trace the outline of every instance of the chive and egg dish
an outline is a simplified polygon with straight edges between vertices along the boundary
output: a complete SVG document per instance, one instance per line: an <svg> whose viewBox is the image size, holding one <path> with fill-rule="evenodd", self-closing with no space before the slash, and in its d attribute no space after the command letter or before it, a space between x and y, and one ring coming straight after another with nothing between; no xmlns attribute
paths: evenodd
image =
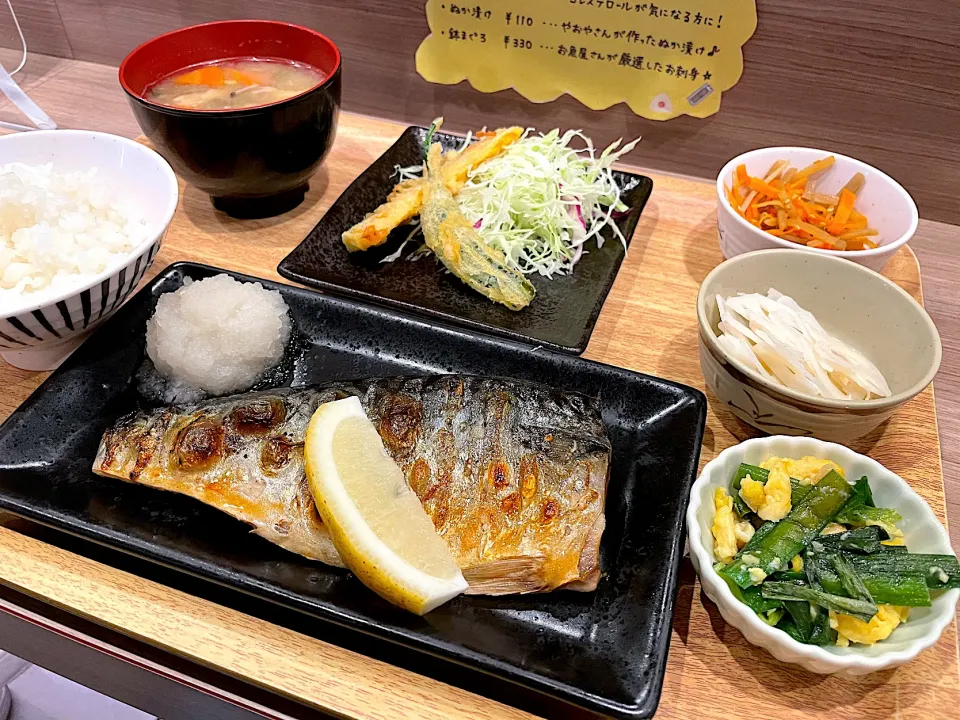
<svg viewBox="0 0 960 720"><path fill-rule="evenodd" d="M930 607L932 594L960 586L960 566L953 555L910 553L907 538L898 526L902 518L895 508L876 507L868 476L849 482L843 468L830 460L808 456L799 459L771 457L757 465L740 463L727 488L719 487L714 492L713 540L714 568L736 596L765 622L804 644L848 646L851 642L869 645L887 639L902 622L908 622L910 607Z"/></svg>

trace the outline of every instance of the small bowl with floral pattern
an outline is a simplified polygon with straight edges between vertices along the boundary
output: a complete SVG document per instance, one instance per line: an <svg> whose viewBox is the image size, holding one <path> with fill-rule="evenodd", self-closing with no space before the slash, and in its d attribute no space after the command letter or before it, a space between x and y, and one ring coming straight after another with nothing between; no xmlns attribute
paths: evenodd
<svg viewBox="0 0 960 720"><path fill-rule="evenodd" d="M869 434L931 383L941 363L942 347L936 326L921 305L891 280L863 266L833 256L779 249L745 253L724 262L714 269L701 284L697 304L700 364L707 386L728 410L745 422L766 433L811 436L845 444ZM893 394L887 397L864 400L832 399L803 393L773 382L725 351L718 341L719 314L717 296L725 298L742 293L767 293L770 288L790 297L814 315L827 332L859 351L882 372Z"/></svg>

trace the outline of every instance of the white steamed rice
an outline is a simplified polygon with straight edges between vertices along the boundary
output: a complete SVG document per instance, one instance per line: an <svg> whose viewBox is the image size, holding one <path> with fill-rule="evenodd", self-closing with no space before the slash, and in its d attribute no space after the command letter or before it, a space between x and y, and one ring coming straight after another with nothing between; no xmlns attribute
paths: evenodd
<svg viewBox="0 0 960 720"><path fill-rule="evenodd" d="M168 382L164 395L166 402L191 401L207 395L220 395L249 389L268 370L279 362L292 332L287 304L278 292L265 289L258 283L241 283L226 275L218 275L196 282L189 282L175 292L160 296L154 316L147 323L147 351L157 370Z"/></svg>
<svg viewBox="0 0 960 720"><path fill-rule="evenodd" d="M96 177L96 167L84 172L57 172L50 164L35 166L14 162L0 166L0 305L19 301L27 294L49 290L54 292L81 286L127 255L148 237L146 221L132 204L119 199L115 190Z"/></svg>

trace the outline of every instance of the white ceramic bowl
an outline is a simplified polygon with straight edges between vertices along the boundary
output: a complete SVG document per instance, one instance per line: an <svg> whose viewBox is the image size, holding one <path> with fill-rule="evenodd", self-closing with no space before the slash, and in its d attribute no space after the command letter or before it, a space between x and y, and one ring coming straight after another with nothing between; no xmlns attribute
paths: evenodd
<svg viewBox="0 0 960 720"><path fill-rule="evenodd" d="M908 242L916 231L919 218L915 202L903 187L882 171L853 158L824 150L796 147L769 147L751 151L733 158L721 170L716 182L719 244L725 257L730 258L749 251L776 248L799 249L815 253L840 256L880 272L901 246ZM870 226L878 230L879 248L856 251L836 251L811 248L779 238L758 229L742 218L731 206L726 196L725 188L730 186L736 167L743 163L751 176L763 175L776 160L785 159L799 169L832 154L837 161L831 169L816 176L817 190L832 194L838 192L856 172L862 172L867 180L858 196L856 208L867 217Z"/></svg>
<svg viewBox="0 0 960 720"><path fill-rule="evenodd" d="M824 674L838 673L860 675L904 664L935 643L945 628L953 619L960 590L949 590L935 597L930 608L911 608L909 619L895 630L888 639L871 646L851 644L848 648L811 646L797 642L780 630L767 625L734 596L724 581L714 570L712 525L714 514L713 495L716 487L729 487L730 479L741 462L756 464L772 456L799 458L808 455L832 460L844 468L848 479L867 475L877 505L895 508L903 518L899 526L904 532L906 543L911 552L953 554L948 534L925 501L901 478L870 458L839 445L810 438L771 436L749 440L727 449L706 465L692 489L686 517L691 558L704 592L716 605L726 621L740 630L748 641L765 649L781 661L800 665L808 671Z"/></svg>
<svg viewBox="0 0 960 720"><path fill-rule="evenodd" d="M55 368L78 346L92 329L115 311L134 290L154 259L178 203L178 184L172 169L156 152L129 139L104 133L80 130L27 131L0 137L0 163L21 162L36 165L52 162L55 170L71 172L98 168L97 176L139 207L147 222L147 239L99 275L69 289L52 292L41 291L24 296L22 302L0 308L0 355L12 365L29 370L46 370Z"/></svg>

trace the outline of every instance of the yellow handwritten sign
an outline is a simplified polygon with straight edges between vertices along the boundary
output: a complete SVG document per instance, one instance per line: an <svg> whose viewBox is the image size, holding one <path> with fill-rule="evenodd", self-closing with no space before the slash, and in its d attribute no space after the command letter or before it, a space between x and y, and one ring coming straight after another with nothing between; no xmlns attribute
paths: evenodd
<svg viewBox="0 0 960 720"><path fill-rule="evenodd" d="M427 81L453 85L465 79L480 92L497 92L511 87L533 102L549 102L567 92L592 109L603 109L624 101L637 115L660 120L685 114L704 118L718 111L721 93L737 83L743 70L741 47L756 31L756 0L665 0L665 4L616 0L484 0L454 4L446 0L427 0L426 11L431 34L421 44L416 55L417 70Z"/></svg>

